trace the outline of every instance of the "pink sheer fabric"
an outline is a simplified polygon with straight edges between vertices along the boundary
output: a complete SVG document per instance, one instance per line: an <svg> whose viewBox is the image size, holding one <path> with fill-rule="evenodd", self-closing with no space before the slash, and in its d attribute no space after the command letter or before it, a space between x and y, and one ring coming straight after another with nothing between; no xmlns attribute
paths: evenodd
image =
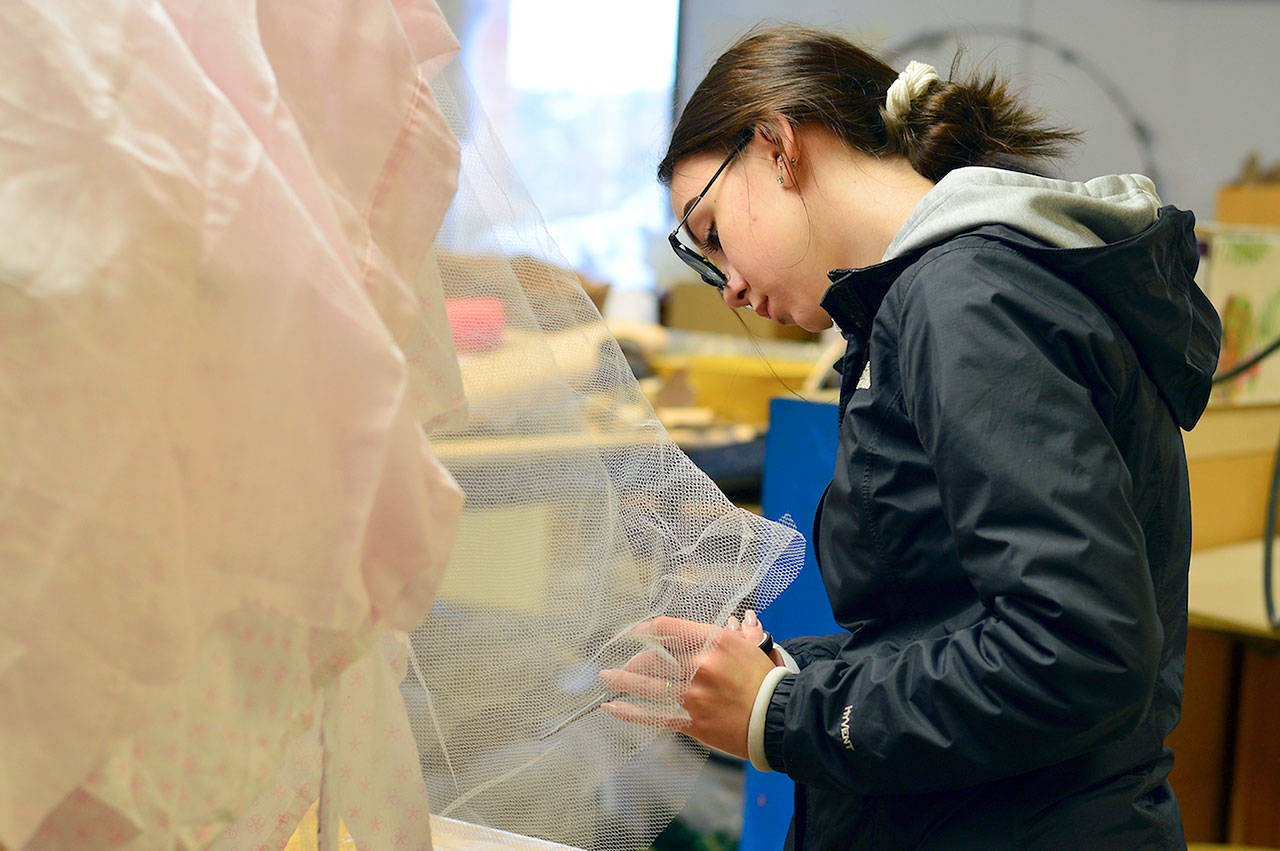
<svg viewBox="0 0 1280 851"><path fill-rule="evenodd" d="M409 629L427 612L452 542L462 496L423 435L423 425L456 422L464 401L431 245L454 192L458 151L426 84L457 46L430 0L306 0L284 3L183 0L14 0L0 6L0 563L0 844L7 847L205 847L278 847L317 797L325 820L340 817L371 847L428 846L426 797L396 685L403 657L391 629Z"/></svg>

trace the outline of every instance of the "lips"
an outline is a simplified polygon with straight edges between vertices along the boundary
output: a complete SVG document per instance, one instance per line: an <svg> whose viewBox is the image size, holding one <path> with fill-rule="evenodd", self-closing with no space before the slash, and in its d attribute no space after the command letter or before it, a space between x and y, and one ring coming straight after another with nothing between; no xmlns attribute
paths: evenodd
<svg viewBox="0 0 1280 851"><path fill-rule="evenodd" d="M765 319L770 319L771 317L768 311L768 306L769 300L766 295L759 304L753 308L753 312Z"/></svg>

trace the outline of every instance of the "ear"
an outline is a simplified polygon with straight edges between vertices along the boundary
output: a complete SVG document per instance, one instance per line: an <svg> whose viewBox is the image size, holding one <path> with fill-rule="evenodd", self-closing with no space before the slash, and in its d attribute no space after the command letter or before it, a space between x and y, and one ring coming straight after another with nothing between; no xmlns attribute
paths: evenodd
<svg viewBox="0 0 1280 851"><path fill-rule="evenodd" d="M779 114L758 127L753 145L759 145L758 154L769 159L772 172L781 177L780 186L785 189L795 188L797 184L797 174L796 169L800 159L799 145L797 135L791 122Z"/></svg>

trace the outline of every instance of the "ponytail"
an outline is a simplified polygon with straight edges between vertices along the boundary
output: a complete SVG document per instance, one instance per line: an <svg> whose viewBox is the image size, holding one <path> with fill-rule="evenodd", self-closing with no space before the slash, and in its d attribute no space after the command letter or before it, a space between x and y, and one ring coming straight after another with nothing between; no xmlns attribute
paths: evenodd
<svg viewBox="0 0 1280 851"><path fill-rule="evenodd" d="M992 74L959 82L935 81L920 98L913 99L910 108L892 128L887 152L903 155L918 173L935 182L954 169L966 166L987 166L1025 170L1036 162L1061 156L1069 145L1078 140L1078 134L1068 130L1045 126L1038 115L1025 107L1009 91L1008 84Z"/></svg>

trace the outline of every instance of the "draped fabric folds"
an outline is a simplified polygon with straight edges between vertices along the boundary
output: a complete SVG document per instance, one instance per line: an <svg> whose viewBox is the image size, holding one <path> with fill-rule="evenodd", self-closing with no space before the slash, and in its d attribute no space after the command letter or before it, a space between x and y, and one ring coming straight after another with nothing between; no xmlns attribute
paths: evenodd
<svg viewBox="0 0 1280 851"><path fill-rule="evenodd" d="M426 802L396 685L390 628L408 629L425 615L452 543L462 495L431 450L420 425L460 420L464 399L431 246L456 186L458 149L426 84L457 48L435 5L421 2L46 2L0 5L0 564L0 844L19 847L199 847L220 836L253 801L271 811L287 786L303 812L320 791L320 739L349 736L339 718L378 717L380 728L399 731L404 771L377 784L419 799L415 836L425 837ZM322 710L352 678L379 690L347 690L362 706L353 716Z"/></svg>
<svg viewBox="0 0 1280 851"><path fill-rule="evenodd" d="M706 751L668 730L624 724L593 710L607 696L596 675L647 649L631 627L659 614L717 623L768 604L797 571L804 544L794 530L736 509L667 437L591 301L559 261L534 206L522 194L453 61L458 46L431 0L14 0L0 4L0 848L283 848L305 815L325 848L348 832L359 848L431 848L431 821L496 843L634 849L649 841L680 807ZM647 646L672 688L654 717L675 714L702 647Z"/></svg>

